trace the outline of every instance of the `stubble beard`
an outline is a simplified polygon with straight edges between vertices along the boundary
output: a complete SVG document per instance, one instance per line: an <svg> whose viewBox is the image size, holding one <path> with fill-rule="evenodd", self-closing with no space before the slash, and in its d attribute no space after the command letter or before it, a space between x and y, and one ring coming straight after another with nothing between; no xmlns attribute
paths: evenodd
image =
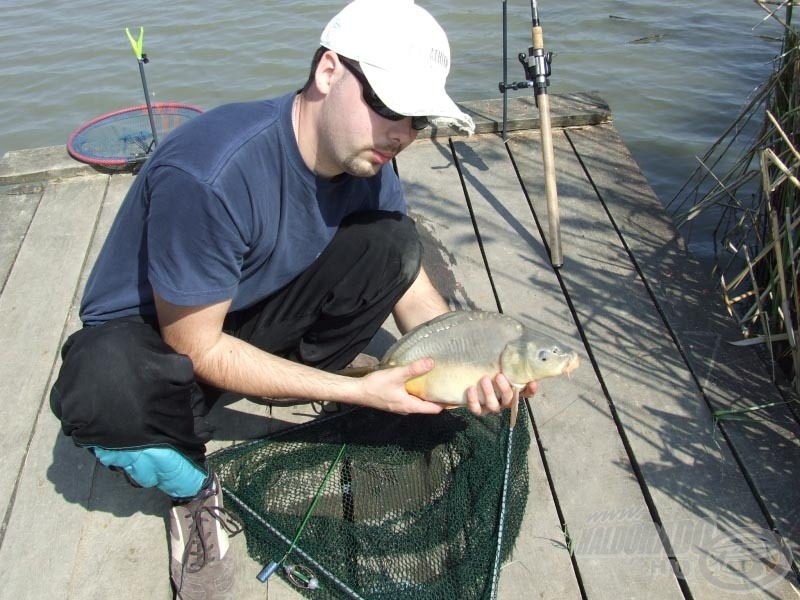
<svg viewBox="0 0 800 600"><path fill-rule="evenodd" d="M362 153L356 153L345 158L342 164L345 171L351 175L358 177L371 177L377 174L381 170L381 165L373 163L362 157Z"/></svg>

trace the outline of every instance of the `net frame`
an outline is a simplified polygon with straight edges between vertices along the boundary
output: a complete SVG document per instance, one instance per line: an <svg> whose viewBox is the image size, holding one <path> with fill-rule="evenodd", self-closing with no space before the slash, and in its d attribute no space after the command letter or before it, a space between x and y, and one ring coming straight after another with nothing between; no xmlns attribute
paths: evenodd
<svg viewBox="0 0 800 600"><path fill-rule="evenodd" d="M67 151L75 159L92 165L115 168L139 165L146 160L153 148L153 137L147 104L143 104L115 111L98 116L77 128L70 136L67 143ZM203 112L200 108L191 105L179 103L157 103L150 106L159 139L183 123Z"/></svg>

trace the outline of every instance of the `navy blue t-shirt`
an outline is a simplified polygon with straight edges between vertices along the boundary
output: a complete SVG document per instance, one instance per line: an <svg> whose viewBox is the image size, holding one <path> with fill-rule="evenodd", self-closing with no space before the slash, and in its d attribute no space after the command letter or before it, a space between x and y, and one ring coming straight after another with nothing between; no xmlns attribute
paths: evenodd
<svg viewBox="0 0 800 600"><path fill-rule="evenodd" d="M153 289L169 303L184 306L199 306L232 299L231 311L247 308L278 290L306 269L329 243L343 218L357 211L374 210L407 212L401 186L390 164L374 177L360 178L344 175L328 180L316 177L303 162L293 134L291 112L294 93L271 100L225 105L193 118L165 138L143 167L126 196L87 283L81 307L81 321L90 325L129 315L155 316Z"/></svg>

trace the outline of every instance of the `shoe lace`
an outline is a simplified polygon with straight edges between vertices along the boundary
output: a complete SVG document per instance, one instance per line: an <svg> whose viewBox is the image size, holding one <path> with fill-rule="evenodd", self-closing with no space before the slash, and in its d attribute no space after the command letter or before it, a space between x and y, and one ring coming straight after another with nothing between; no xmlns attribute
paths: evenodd
<svg viewBox="0 0 800 600"><path fill-rule="evenodd" d="M217 521L231 538L243 531L243 524L239 519L224 507L214 506L201 506L194 511L185 514L185 518L191 519L189 538L185 546L182 561L183 567L182 572L195 573L199 571L207 564L209 555L214 546L212 539L213 535L213 522ZM205 514L209 518L204 518Z"/></svg>

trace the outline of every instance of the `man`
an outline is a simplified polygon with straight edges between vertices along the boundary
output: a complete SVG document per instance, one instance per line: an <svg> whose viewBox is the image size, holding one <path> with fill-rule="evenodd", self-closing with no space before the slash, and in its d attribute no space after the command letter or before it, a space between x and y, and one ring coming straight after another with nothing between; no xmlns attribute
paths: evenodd
<svg viewBox="0 0 800 600"><path fill-rule="evenodd" d="M264 101L223 106L195 118L167 137L148 160L128 193L90 277L81 306L84 328L70 337L63 349L64 364L51 393L51 407L74 442L90 450L102 464L122 471L134 485L163 489L174 501L170 522L172 582L181 598L224 596L231 586L232 568L226 557L229 535L241 528L222 507L219 485L205 463L205 442L211 439L203 418L219 389L256 397L290 397L341 402L401 413L439 413L442 407L407 394L403 383L433 368L430 358L356 379L335 375L363 349L391 312L402 332L450 310L420 267L421 249L391 162L435 116L468 128L471 123L443 89L450 65L447 37L431 15L410 0L355 0L326 26L305 87L298 93ZM478 414L509 406L515 393L504 376L479 380L467 393L469 409ZM385 37L386 24L406 36Z"/></svg>

